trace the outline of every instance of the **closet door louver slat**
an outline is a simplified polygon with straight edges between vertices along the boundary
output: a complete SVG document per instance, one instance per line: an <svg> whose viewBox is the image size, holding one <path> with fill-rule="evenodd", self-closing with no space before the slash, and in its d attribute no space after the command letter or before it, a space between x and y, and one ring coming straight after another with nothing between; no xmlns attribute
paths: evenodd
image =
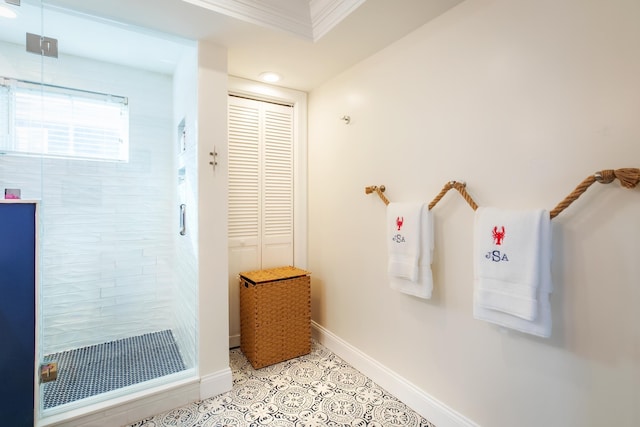
<svg viewBox="0 0 640 427"><path fill-rule="evenodd" d="M286 240L292 239L293 233L293 187L292 183L293 173L292 118L290 108L284 111L266 111L265 118L264 171L264 229L264 236L276 237Z"/></svg>
<svg viewBox="0 0 640 427"><path fill-rule="evenodd" d="M229 103L229 229L230 269L238 268L242 271L293 264L293 107L231 96Z"/></svg>
<svg viewBox="0 0 640 427"><path fill-rule="evenodd" d="M259 109L235 105L229 105L229 222L228 229L230 245L246 243L246 239L251 239L256 245L259 233L259 204L260 200L259 189L260 168L259 163L259 142L260 134Z"/></svg>

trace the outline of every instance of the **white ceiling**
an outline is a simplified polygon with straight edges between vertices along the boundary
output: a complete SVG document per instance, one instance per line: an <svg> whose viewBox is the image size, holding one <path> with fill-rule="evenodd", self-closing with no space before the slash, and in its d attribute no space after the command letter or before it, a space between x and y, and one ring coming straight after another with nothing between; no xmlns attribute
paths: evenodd
<svg viewBox="0 0 640 427"><path fill-rule="evenodd" d="M60 53L86 56L170 73L185 46L196 40L205 40L228 48L228 74L254 80L264 71L276 71L284 77L279 85L308 92L358 62L383 48L463 1L457 0L110 0L23 0L16 20L0 19L0 39L24 45L25 31L59 39Z"/></svg>

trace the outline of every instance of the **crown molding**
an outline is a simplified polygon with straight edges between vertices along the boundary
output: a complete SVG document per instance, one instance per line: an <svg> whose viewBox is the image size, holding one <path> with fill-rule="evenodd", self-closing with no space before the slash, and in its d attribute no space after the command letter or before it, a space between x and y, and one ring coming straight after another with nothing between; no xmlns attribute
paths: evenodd
<svg viewBox="0 0 640 427"><path fill-rule="evenodd" d="M264 26L271 28L285 31L309 40L313 40L313 36L308 7L304 6L297 10L290 7L283 7L283 1L273 0L182 0L185 2L208 9L215 12L248 22ZM287 2L293 5L298 2Z"/></svg>
<svg viewBox="0 0 640 427"><path fill-rule="evenodd" d="M186 2L228 16L248 22L284 31L314 42L318 40L325 35L366 0L310 0L306 3L299 1L273 0L182 0Z"/></svg>
<svg viewBox="0 0 640 427"><path fill-rule="evenodd" d="M329 32L339 23L367 0L309 0L309 8L312 26L313 41L317 41Z"/></svg>

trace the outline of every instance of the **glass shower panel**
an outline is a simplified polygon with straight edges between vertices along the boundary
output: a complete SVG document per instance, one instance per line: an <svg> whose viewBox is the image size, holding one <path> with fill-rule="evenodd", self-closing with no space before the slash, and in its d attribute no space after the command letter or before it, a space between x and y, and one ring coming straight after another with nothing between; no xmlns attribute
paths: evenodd
<svg viewBox="0 0 640 427"><path fill-rule="evenodd" d="M41 10L38 6L21 7L18 2L0 1L0 197L2 201L0 249L0 291L3 301L0 305L0 333L1 363L0 374L4 380L0 393L0 411L3 415L3 423L10 425L32 425L38 403L35 376L37 355L36 334L36 297L37 266L36 232L38 225L36 221L40 211L39 201L42 197L42 156L17 156L17 135L26 127L31 127L36 134L39 130L37 124L42 111L39 96L35 93L29 115L20 118L16 114L16 106L19 102L18 78L40 82L42 63L41 58L26 51L26 33L39 33L41 26Z"/></svg>
<svg viewBox="0 0 640 427"><path fill-rule="evenodd" d="M39 34L42 26L42 15L40 5L16 5L11 2L0 0L0 184L2 184L2 193L1 197L5 198L5 189L13 187L18 191L20 199L41 200L41 178L42 156L16 156L16 136L26 127L30 127L34 133L38 132L38 119L42 112L38 92L34 93L33 103L28 116L21 117L17 123L15 119L16 94L20 79L33 81L38 84L41 80L42 66L42 59L40 55L34 55L26 51L26 35L30 33Z"/></svg>
<svg viewBox="0 0 640 427"><path fill-rule="evenodd" d="M185 112L195 108L175 99L181 77L173 75L176 69L194 69L193 43L55 7L45 2L23 2L19 9L21 23L10 31L0 24L0 77L6 77L13 103L10 107L12 149L0 155L0 182L4 187L21 189L23 198L39 199L37 363L56 371L40 384L37 400L42 415L47 416L196 375L197 240L188 224L195 224L195 141L184 142L193 124ZM179 209L184 204L186 231L181 234ZM36 43L41 52L27 52L28 44ZM26 32L33 34L29 43Z"/></svg>

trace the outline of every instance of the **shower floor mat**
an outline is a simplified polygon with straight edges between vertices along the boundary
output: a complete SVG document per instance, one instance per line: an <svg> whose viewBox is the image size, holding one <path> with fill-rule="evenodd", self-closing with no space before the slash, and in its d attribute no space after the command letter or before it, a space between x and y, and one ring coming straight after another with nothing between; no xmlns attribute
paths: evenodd
<svg viewBox="0 0 640 427"><path fill-rule="evenodd" d="M58 361L58 371L57 380L43 384L43 407L47 409L67 403L178 372L186 369L171 330L166 330L138 336L49 355L45 356L45 362Z"/></svg>

